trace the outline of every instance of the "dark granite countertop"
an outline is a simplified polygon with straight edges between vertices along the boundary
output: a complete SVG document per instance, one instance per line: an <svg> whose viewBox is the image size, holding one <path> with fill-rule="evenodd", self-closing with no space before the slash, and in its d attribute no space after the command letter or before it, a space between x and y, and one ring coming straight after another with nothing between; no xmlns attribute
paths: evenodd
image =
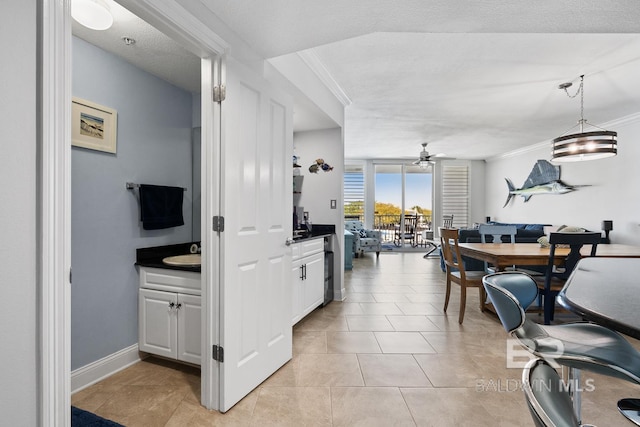
<svg viewBox="0 0 640 427"><path fill-rule="evenodd" d="M200 247L200 242L190 242L178 244L161 246L144 248L138 248L136 251L136 260L135 265L158 268L196 272L201 273L201 266L180 266L168 265L162 262L163 258L170 256L189 254L190 252L190 246L195 243Z"/></svg>
<svg viewBox="0 0 640 427"><path fill-rule="evenodd" d="M311 232L307 232L300 237L294 237L294 242L298 242L311 239L330 236L335 233L335 225L331 224L313 224ZM295 231L293 235L295 236Z"/></svg>
<svg viewBox="0 0 640 427"><path fill-rule="evenodd" d="M190 245L196 243L199 247L201 242L188 242L179 244L142 248L136 249L136 260L135 265L148 267L196 272L201 273L201 266L181 266L167 265L162 262L163 258L170 256L190 254ZM300 237L294 239L295 243L311 239L328 237L335 233L335 225L331 224L314 224L312 227L312 232Z"/></svg>

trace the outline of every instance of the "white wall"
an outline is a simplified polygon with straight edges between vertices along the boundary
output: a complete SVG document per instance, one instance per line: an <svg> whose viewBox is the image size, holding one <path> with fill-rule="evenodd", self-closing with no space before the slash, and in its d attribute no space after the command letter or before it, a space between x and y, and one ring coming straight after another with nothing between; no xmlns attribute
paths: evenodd
<svg viewBox="0 0 640 427"><path fill-rule="evenodd" d="M3 385L0 389L0 424L10 426L37 426L38 401L37 386L37 341L36 324L37 318L36 279L37 254L36 213L36 170L37 124L36 92L37 86L36 63L37 52L36 43L36 2L16 0L2 2L2 11L5 18L0 26L0 49L5 59L0 62L0 115L2 122L0 133L2 152L0 156L0 174L3 184L0 188L0 234L2 241L0 248L0 281L4 302L0 315L0 342L3 350L0 354L0 375Z"/></svg>
<svg viewBox="0 0 640 427"><path fill-rule="evenodd" d="M314 131L298 132L294 133L294 154L300 157L301 173L304 177L299 205L309 212L311 222L321 224L335 224L337 237L334 242L334 287L335 299L342 299L344 278L343 248L344 244L343 231L344 227L343 202L344 159L343 136L341 128ZM318 158L322 158L327 163L333 167L333 171L327 172L310 173L308 169ZM330 200L336 200L336 209L330 209Z"/></svg>
<svg viewBox="0 0 640 427"><path fill-rule="evenodd" d="M522 186L537 159L550 160L550 142L539 145L530 149L487 162L486 186L487 190L486 215L503 222L529 222L579 226L595 231L601 230L601 220L612 220L614 229L610 236L613 243L640 244L640 192L637 184L640 180L640 168L637 163L640 156L640 114L602 126L610 130L618 131L618 156L607 159L576 163L561 164L561 181L571 185L587 185L573 192L562 195L543 195L533 196L526 204L520 196L503 208L508 193L505 178L510 178L516 187Z"/></svg>

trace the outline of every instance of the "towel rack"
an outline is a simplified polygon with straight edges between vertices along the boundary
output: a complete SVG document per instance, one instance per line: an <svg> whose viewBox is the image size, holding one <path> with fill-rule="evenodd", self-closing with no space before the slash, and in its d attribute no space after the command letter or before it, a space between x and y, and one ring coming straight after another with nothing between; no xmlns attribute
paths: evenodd
<svg viewBox="0 0 640 427"><path fill-rule="evenodd" d="M140 186L140 184L138 184L130 182L126 182L126 189L130 190L141 187ZM183 188L183 191L187 191L187 189L185 188Z"/></svg>

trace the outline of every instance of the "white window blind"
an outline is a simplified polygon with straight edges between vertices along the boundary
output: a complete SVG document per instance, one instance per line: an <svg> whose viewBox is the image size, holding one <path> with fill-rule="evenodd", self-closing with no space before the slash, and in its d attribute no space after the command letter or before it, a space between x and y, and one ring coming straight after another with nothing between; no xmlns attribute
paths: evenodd
<svg viewBox="0 0 640 427"><path fill-rule="evenodd" d="M467 165L443 165L442 170L442 215L453 215L453 226L458 228L463 227L468 227L469 217L469 174Z"/></svg>
<svg viewBox="0 0 640 427"><path fill-rule="evenodd" d="M345 165L344 180L344 212L345 216L353 215L364 216L364 199L365 195L364 186L364 169L362 165Z"/></svg>

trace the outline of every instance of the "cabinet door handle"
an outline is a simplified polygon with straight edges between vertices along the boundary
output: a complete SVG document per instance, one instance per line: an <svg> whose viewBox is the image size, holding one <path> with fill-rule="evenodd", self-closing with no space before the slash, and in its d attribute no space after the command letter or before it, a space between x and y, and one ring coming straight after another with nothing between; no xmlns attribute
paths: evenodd
<svg viewBox="0 0 640 427"><path fill-rule="evenodd" d="M175 303L174 302L170 302L168 308L169 306L169 311L172 311L175 306Z"/></svg>
<svg viewBox="0 0 640 427"><path fill-rule="evenodd" d="M303 266L303 280L306 280L307 276L306 267L307 267L305 263Z"/></svg>
<svg viewBox="0 0 640 427"><path fill-rule="evenodd" d="M181 309L182 305L182 303L178 303L176 307L177 310Z"/></svg>
<svg viewBox="0 0 640 427"><path fill-rule="evenodd" d="M300 268L300 279L303 280L304 280L304 265L302 265L298 268Z"/></svg>

